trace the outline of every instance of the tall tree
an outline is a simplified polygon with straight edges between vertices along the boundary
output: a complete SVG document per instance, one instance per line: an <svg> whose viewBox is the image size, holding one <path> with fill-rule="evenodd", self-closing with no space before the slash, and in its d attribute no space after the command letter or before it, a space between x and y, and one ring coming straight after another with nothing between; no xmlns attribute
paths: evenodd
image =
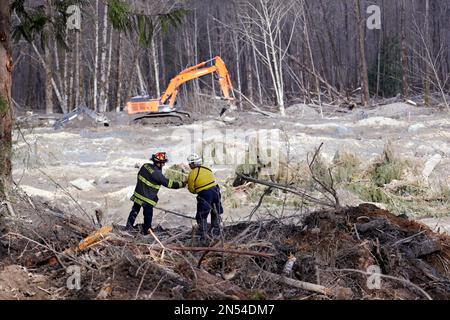
<svg viewBox="0 0 450 320"><path fill-rule="evenodd" d="M359 40L359 66L361 82L362 94L362 101L365 107L369 106L370 100L369 90L368 69L366 53L366 25L364 20L361 14L361 0L354 0L354 4L355 12L359 33L358 32Z"/></svg>
<svg viewBox="0 0 450 320"><path fill-rule="evenodd" d="M96 112L98 109L98 95L97 97L98 91L98 67L99 43L99 0L96 0L95 5L95 16L94 20L95 26L94 30L95 36L94 64L94 68L93 75L94 73L93 86L93 107Z"/></svg>
<svg viewBox="0 0 450 320"><path fill-rule="evenodd" d="M1 5L0 8L0 197L3 198L4 193L11 181L11 155L12 133L11 94L12 70L12 56L10 39L11 21L11 13L9 5Z"/></svg>
<svg viewBox="0 0 450 320"><path fill-rule="evenodd" d="M45 89L46 95L45 100L46 114L53 113L53 87L52 83L53 77L53 70L52 72L53 61L49 43L44 45L44 58L45 62L44 65L46 76L46 84L45 82L46 91ZM52 15L52 4L50 0L47 0L45 4L47 17ZM47 24L45 32L49 35L51 33L50 24Z"/></svg>
<svg viewBox="0 0 450 320"><path fill-rule="evenodd" d="M107 102L108 104L107 95L107 81L110 79L107 79L107 71L108 67L107 62L108 40L108 6L105 6L104 11L102 33L101 59L100 62L100 81L99 104L99 108L98 108L100 112L107 112Z"/></svg>
<svg viewBox="0 0 450 320"><path fill-rule="evenodd" d="M424 101L426 106L430 106L430 83L431 79L430 70L430 64L433 62L428 58L432 49L430 39L429 16L430 18L430 4L429 0L425 0L425 11L424 44L425 48L424 52L425 58L426 56L425 62L425 66L424 89Z"/></svg>
<svg viewBox="0 0 450 320"><path fill-rule="evenodd" d="M400 6L401 16L401 36L402 58L402 86L403 96L406 100L409 96L409 91L408 68L408 50L406 41L405 10L405 0L401 0Z"/></svg>

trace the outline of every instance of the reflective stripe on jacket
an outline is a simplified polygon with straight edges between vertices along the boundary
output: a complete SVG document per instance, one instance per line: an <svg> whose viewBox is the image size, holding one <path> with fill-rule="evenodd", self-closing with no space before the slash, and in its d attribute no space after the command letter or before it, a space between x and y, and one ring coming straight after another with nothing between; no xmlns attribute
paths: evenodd
<svg viewBox="0 0 450 320"><path fill-rule="evenodd" d="M218 185L213 174L212 170L205 166L200 166L200 167L193 168L188 177L188 188L190 192L196 194L204 190L206 190L215 186Z"/></svg>
<svg viewBox="0 0 450 320"><path fill-rule="evenodd" d="M157 195L161 186L161 185L172 189L178 189L184 187L183 183L178 181L174 181L165 177L162 172L160 168L152 164L147 163L143 165L140 169L138 174L136 187L134 193L131 198L131 200L138 204L143 205L145 202L154 206L158 203L158 199Z"/></svg>

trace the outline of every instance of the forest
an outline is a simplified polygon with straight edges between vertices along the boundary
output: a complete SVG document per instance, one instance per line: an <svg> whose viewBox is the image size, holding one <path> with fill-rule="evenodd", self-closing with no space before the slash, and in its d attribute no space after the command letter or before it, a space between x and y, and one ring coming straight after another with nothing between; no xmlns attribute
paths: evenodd
<svg viewBox="0 0 450 320"><path fill-rule="evenodd" d="M450 300L450 0L26 0L0 0L0 300L145 300L165 315L216 318L208 300L221 300L225 311L280 319L282 309L291 315L305 311L300 300ZM315 315L324 309L311 304ZM345 314L361 315L347 308ZM166 305L159 300L174 300Z"/></svg>
<svg viewBox="0 0 450 320"><path fill-rule="evenodd" d="M14 67L12 95L15 107L24 110L44 110L48 113L69 111L82 103L99 112L121 110L131 96L143 94L159 97L171 78L186 67L219 56L226 62L235 85L240 108L248 102L241 94L259 105L275 107L282 113L286 106L298 102L332 103L345 101L356 92L366 106L376 99L400 96L407 98L423 94L423 103L429 105L434 98L448 106L449 74L450 70L449 25L450 2L445 0L355 1L344 0L330 1L279 0L233 1L198 1L131 1L138 11L155 15L183 8L182 22L175 27L156 22L150 31L154 35L148 43L142 43L138 34L125 34L115 29L108 17L110 6L115 4L97 0L87 2L80 7L82 14L80 23L60 37L54 28L63 28L55 24L42 37L30 43L23 39L14 44L13 53ZM217 89L213 79L204 78L195 80L183 88L185 104L192 105L199 93L210 94ZM41 3L47 10L55 12L51 1ZM13 25L20 23L20 18L13 14Z"/></svg>

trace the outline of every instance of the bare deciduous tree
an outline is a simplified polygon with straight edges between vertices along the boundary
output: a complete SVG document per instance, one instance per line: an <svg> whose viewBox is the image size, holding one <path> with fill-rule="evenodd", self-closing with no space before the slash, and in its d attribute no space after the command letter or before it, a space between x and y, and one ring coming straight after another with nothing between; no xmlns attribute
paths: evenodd
<svg viewBox="0 0 450 320"><path fill-rule="evenodd" d="M295 27L296 16L289 16L295 3L294 1L289 1L275 0L271 1L263 0L259 0L255 2L244 2L240 4L241 8L239 16L245 37L252 45L258 56L267 68L270 74L278 106L281 114L285 115L285 95L284 72L284 63L287 52L291 42ZM287 42L283 40L283 35L288 19L293 22Z"/></svg>

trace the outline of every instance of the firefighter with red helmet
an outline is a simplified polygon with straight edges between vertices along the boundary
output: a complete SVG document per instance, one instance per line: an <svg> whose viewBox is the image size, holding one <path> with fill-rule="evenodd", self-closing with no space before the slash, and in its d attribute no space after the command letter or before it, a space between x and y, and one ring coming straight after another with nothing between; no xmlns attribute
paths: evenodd
<svg viewBox="0 0 450 320"><path fill-rule="evenodd" d="M153 207L158 203L158 197L157 195L161 186L172 189L178 189L183 188L187 185L184 182L167 179L162 172L162 167L169 161L165 152L159 152L152 155L151 160L154 164L148 163L144 164L140 169L138 173L136 187L131 199L134 203L127 221L127 230L133 230L135 221L142 206L144 213L144 218L143 233L147 234L152 225L153 211Z"/></svg>

